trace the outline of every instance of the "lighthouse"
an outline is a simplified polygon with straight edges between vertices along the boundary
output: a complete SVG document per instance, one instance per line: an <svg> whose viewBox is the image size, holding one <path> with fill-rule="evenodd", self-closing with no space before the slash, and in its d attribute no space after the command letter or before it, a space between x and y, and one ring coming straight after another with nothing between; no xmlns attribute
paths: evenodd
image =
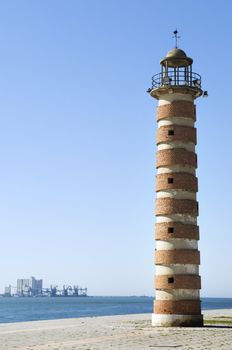
<svg viewBox="0 0 232 350"><path fill-rule="evenodd" d="M197 224L198 210L197 194L198 190L198 180L196 175L197 163L197 157L195 149L197 141L195 124L196 120L196 110L195 99L208 93L201 90L201 76L192 70L193 59L187 56L187 54L176 45L160 62L160 72L152 77L152 87L148 91L152 97L158 100L157 113L157 128L156 141L157 145L156 166L157 171L156 180L156 214L155 237L156 241L155 260L155 287L156 291L152 319L153 326L203 326L203 320L200 297L201 281L199 274L200 254L198 249L199 229ZM177 31L173 33L177 36Z"/></svg>

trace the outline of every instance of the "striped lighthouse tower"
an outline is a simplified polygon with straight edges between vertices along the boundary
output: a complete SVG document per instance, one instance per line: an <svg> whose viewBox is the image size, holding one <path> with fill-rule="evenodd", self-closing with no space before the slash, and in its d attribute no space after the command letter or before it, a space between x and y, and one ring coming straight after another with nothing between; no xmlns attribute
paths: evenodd
<svg viewBox="0 0 232 350"><path fill-rule="evenodd" d="M196 130L194 126L196 119L195 99L205 93L201 89L201 77L192 71L193 60L186 55L184 51L176 47L167 54L165 58L161 60L161 72L154 76L152 80L152 88L148 91L150 95L158 100L157 115L158 126L157 131L157 149L156 166L157 170L156 183L156 224L155 235L156 241L155 262L156 268L155 279L156 297L154 303L154 312L152 316L152 325L157 326L203 326L203 320L201 313L201 305L199 292L201 287L201 280L199 274L200 254L198 249L199 229L197 224L198 206L196 195L198 188L198 183L196 175L197 157L195 152L196 140Z"/></svg>

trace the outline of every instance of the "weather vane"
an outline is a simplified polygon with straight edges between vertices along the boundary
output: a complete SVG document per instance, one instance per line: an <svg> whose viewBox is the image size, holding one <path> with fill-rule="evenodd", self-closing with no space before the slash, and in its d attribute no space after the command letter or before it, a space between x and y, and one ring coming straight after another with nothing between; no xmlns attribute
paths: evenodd
<svg viewBox="0 0 232 350"><path fill-rule="evenodd" d="M173 34L172 38L175 38L175 48L179 47L177 46L177 42L180 37L178 34L178 30L177 29L173 31L174 36Z"/></svg>

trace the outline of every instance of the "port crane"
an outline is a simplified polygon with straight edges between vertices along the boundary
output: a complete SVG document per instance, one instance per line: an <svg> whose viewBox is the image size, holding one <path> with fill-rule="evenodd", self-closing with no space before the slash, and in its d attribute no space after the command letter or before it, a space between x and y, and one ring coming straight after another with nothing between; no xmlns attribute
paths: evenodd
<svg viewBox="0 0 232 350"><path fill-rule="evenodd" d="M63 285L63 288L59 290L57 285L51 285L50 288L47 288L43 289L42 294L43 296L58 297L62 297L60 296L67 297L86 297L87 295L87 288L80 288L77 286Z"/></svg>

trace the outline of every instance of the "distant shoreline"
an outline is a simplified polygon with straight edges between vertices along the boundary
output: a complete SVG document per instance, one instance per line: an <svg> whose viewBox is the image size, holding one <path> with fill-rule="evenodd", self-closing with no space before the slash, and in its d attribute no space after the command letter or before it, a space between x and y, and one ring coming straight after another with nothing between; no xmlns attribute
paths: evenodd
<svg viewBox="0 0 232 350"><path fill-rule="evenodd" d="M104 315L92 316L67 317L62 318L46 319L32 320L24 321L4 322L0 322L0 327L4 326L20 324L24 324L27 325L35 323L46 322L57 322L61 322L71 320L79 320L92 319L90 320L99 319L118 319L126 317L127 318L142 317L148 318L150 314L150 318L151 318L152 312L148 312L146 313L142 313L134 314L136 313L125 314L107 315L109 316ZM232 308L227 308L229 309L202 309L202 313L204 316L209 316L213 318L218 317L230 318L232 321Z"/></svg>
<svg viewBox="0 0 232 350"><path fill-rule="evenodd" d="M8 323L0 323L0 327L3 325L12 325L25 323L26 324L32 323L49 322L60 322L66 320L72 320L87 319L91 319L91 320L100 318L105 319L110 318L114 319L121 318L126 318L133 317L131 318L138 317L143 317L147 318L150 315L152 315L152 312L148 312L146 313L142 313L136 314L130 313L132 314L125 314L121 315L121 314L116 315L102 316L93 316L69 317L57 319L45 319L29 321L10 322ZM215 317L219 316L219 317L223 316L227 317L232 318L232 308L227 308L229 309L212 309L202 310L202 314L203 314L205 318L206 314L208 316Z"/></svg>

